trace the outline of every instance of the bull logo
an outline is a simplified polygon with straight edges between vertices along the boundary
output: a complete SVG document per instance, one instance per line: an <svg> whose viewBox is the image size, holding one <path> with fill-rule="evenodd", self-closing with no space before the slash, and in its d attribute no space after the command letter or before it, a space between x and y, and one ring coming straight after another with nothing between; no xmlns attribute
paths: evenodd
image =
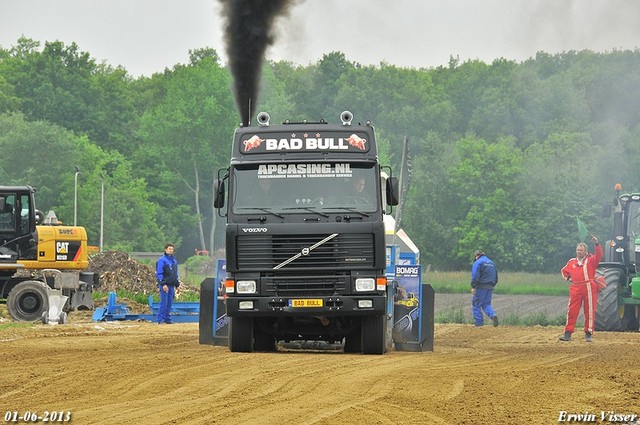
<svg viewBox="0 0 640 425"><path fill-rule="evenodd" d="M248 152L251 150L260 146L264 140L264 139L259 138L259 136L255 135L250 138L246 140L243 142L244 146L244 152Z"/></svg>
<svg viewBox="0 0 640 425"><path fill-rule="evenodd" d="M350 135L346 140L349 144L349 145L353 146L358 149L363 150L365 150L366 139L364 139L360 137L355 134Z"/></svg>

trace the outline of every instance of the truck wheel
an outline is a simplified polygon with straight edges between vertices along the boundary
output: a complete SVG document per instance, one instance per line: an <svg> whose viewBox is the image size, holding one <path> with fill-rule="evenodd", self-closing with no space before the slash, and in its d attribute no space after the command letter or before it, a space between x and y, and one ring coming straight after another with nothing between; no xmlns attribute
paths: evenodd
<svg viewBox="0 0 640 425"><path fill-rule="evenodd" d="M353 331L353 332L345 337L344 348L344 353L358 353L362 352L362 334L361 327L359 324Z"/></svg>
<svg viewBox="0 0 640 425"><path fill-rule="evenodd" d="M602 270L598 269L598 274L604 274L607 286L600 291L596 308L595 321L595 330L600 331L625 331L627 327L625 317L625 310L624 305L619 305L618 289L620 285L625 284L621 281L621 271L618 269L606 269Z"/></svg>
<svg viewBox="0 0 640 425"><path fill-rule="evenodd" d="M344 353L358 353L362 352L362 341L361 332L354 332L354 333L345 337L344 349Z"/></svg>
<svg viewBox="0 0 640 425"><path fill-rule="evenodd" d="M275 339L274 335L270 334L256 326L254 329L254 350L260 352L276 352L276 346Z"/></svg>
<svg viewBox="0 0 640 425"><path fill-rule="evenodd" d="M386 316L367 316L362 318L362 330L361 334L362 354L384 354L386 347L385 341L386 333Z"/></svg>
<svg viewBox="0 0 640 425"><path fill-rule="evenodd" d="M8 295L7 300L7 308L11 317L14 321L33 322L42 320L43 312L48 312L49 308L48 293L49 288L42 282L36 281L24 281L15 286Z"/></svg>
<svg viewBox="0 0 640 425"><path fill-rule="evenodd" d="M253 352L253 318L238 317L234 317L230 318L229 327L228 346L231 352Z"/></svg>

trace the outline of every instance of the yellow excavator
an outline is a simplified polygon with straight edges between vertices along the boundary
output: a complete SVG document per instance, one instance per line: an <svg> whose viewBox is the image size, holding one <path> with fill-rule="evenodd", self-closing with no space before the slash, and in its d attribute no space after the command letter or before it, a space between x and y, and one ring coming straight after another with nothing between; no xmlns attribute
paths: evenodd
<svg viewBox="0 0 640 425"><path fill-rule="evenodd" d="M50 319L65 323L69 311L93 308L92 292L94 287L98 285L98 275L87 271L88 259L87 235L85 227L61 225L52 213L45 221L44 214L35 208L35 188L28 186L0 186L0 298L6 299L7 309L13 321L42 321L47 324Z"/></svg>
<svg viewBox="0 0 640 425"><path fill-rule="evenodd" d="M407 298L403 299L397 301L398 304L401 304L408 307L414 307L419 305L419 300L416 298L414 293L411 292L407 294Z"/></svg>

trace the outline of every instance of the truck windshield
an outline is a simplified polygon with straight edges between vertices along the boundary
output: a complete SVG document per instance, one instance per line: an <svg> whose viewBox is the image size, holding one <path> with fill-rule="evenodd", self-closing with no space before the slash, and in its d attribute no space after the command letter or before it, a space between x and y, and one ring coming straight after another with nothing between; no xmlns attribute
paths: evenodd
<svg viewBox="0 0 640 425"><path fill-rule="evenodd" d="M336 210L348 210L358 212L369 213L377 211L381 202L380 200L375 168L347 163L305 163L251 164L238 166L233 169L231 177L231 207L234 214L253 214L267 209L275 213L306 213L318 211L324 214Z"/></svg>

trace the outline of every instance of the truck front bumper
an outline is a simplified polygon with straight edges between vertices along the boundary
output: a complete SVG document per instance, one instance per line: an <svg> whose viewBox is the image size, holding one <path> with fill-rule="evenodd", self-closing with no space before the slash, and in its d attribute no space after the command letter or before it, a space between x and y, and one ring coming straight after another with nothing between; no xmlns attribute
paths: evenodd
<svg viewBox="0 0 640 425"><path fill-rule="evenodd" d="M384 315L386 311L386 296L377 294L361 295L310 297L287 298L283 297L272 297L228 296L226 300L226 311L228 316L233 317L237 316L244 317L277 317L318 315L327 316L361 316Z"/></svg>

